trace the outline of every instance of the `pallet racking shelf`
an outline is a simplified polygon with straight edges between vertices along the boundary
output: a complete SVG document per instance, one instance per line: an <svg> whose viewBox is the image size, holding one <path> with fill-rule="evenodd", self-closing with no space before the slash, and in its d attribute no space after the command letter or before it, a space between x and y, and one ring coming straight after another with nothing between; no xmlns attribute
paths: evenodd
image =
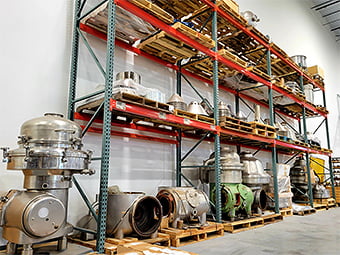
<svg viewBox="0 0 340 255"><path fill-rule="evenodd" d="M210 44L204 45L194 36L172 26L172 21L145 8L144 1L151 8L150 2L146 1L124 0L113 0L103 1L86 13L82 13L87 0L75 0L74 31L73 37L72 60L70 80L68 117L82 122L84 132L102 133L102 156L96 159L101 160L99 208L97 239L97 251L103 252L105 238L107 191L110 154L110 135L124 136L158 142L168 143L176 145L176 182L180 187L182 178L191 183L182 173L182 162L203 140L214 141L217 161L215 165L216 181L216 186L220 187L220 168L219 161L220 143L227 143L271 152L274 181L275 212L279 212L276 167L278 153L286 154L295 156L300 153L305 153L307 162L307 170L309 182L309 203L313 206L311 183L309 167L309 154L321 154L329 157L329 165L331 181L334 190L333 172L332 168L325 95L323 83L314 79L288 57L284 51L257 30L248 26L240 15L222 4L207 0L189 2L199 2L198 11L190 18L193 19L211 13L200 31L210 36ZM112 89L114 69L114 51L116 46L126 49L160 64L177 71L177 93L181 94L181 81L186 75L212 85L214 98L214 118L215 124L207 123L178 116L157 110L112 99ZM296 144L272 138L230 129L222 128L219 123L218 111L219 89L235 95L236 109L238 109L240 101L245 100L258 104L269 109L270 123L273 127L276 116L283 115L299 122L300 132L304 134L305 143ZM196 52L201 52L205 55L203 61L208 60L208 74L193 71L189 65L181 65L181 61L171 61L134 46L132 44L115 37L115 27L117 6L142 19L166 34L190 47ZM85 45L105 78L105 90L80 98L76 98L77 74L79 47L80 39ZM222 54L219 50L220 42L217 37L220 31L219 22L227 26L235 33L240 34L255 46L247 52L239 49L233 56ZM307 82L323 92L324 107L318 107L307 101L299 94L295 94L289 90L272 77L283 73L284 77L288 76L298 81L303 93L303 84ZM323 116L326 129L328 149L313 148L308 145L307 136L306 117ZM220 69L237 72L260 85L253 86L243 89L238 89L227 87L219 81L219 73ZM102 67L86 38L85 33L107 41L106 68ZM103 101L93 109L92 114L75 112L75 104L100 93L104 94ZM103 9L103 5L107 8L106 29L95 28L87 23L86 19L99 8ZM160 128L159 125L147 126L132 122L121 122L111 117L117 115L143 120L156 124L163 124L168 128ZM293 101L298 108L280 107L274 103L273 97L274 93L284 96ZM181 148L182 138L198 140L193 147L183 158ZM251 62L256 58L255 52L262 55L260 68L243 65L244 60ZM216 219L221 222L221 190L217 188ZM268 95L267 100L257 99L254 88L266 88ZM127 128L132 131L111 130L113 126ZM201 131L195 135L186 133L187 129ZM148 134L135 134L133 130L143 131ZM80 192L86 202L85 192ZM151 5L156 9L167 9ZM161 5L163 1L153 1Z"/></svg>

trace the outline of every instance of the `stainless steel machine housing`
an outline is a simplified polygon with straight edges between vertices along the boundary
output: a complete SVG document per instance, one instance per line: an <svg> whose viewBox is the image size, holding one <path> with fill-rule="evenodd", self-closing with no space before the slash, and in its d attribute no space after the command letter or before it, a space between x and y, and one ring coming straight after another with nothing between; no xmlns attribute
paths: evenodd
<svg viewBox="0 0 340 255"><path fill-rule="evenodd" d="M172 227L177 228L180 221L188 225L193 224L206 225L206 215L210 208L209 205L209 200L207 196L203 191L195 189L191 187L160 187L156 198L160 201L163 211L163 217L168 217L169 221Z"/></svg>
<svg viewBox="0 0 340 255"><path fill-rule="evenodd" d="M112 235L116 238L122 239L127 234L135 233L141 237L149 237L153 238L157 237L158 229L160 225L162 217L162 208L160 203L154 196L147 196L142 192L122 192L120 193L109 193L108 199L107 220L106 231L108 235Z"/></svg>
<svg viewBox="0 0 340 255"><path fill-rule="evenodd" d="M7 169L22 170L24 175L24 190L11 190L0 199L0 225L3 229L3 238L8 239L7 254L15 254L17 244L23 244L23 255L33 255L31 244L58 238L58 249L66 249L66 235L72 231L72 226L66 222L68 202L68 190L71 186L71 178L74 173L93 174L88 168L92 153L81 150L81 127L73 121L68 120L57 114L45 114L45 116L27 121L22 125L18 143L19 148L12 150L4 149L4 158L7 162Z"/></svg>

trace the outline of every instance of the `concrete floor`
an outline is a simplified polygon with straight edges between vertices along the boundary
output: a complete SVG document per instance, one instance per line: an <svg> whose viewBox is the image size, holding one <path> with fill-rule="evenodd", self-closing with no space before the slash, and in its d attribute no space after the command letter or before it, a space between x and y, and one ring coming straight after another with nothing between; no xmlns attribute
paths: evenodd
<svg viewBox="0 0 340 255"><path fill-rule="evenodd" d="M223 254L242 255L276 255L280 254L291 255L304 255L321 254L323 255L340 254L340 207L326 211L320 211L314 214L305 216L295 216L285 217L283 221L252 230L242 232L235 234L231 234L227 233L222 237L181 247L182 250L193 252L200 254L215 255Z"/></svg>
<svg viewBox="0 0 340 255"><path fill-rule="evenodd" d="M325 255L340 254L340 207L326 211L321 211L311 215L303 216L293 216L287 217L281 222L272 224L259 228L234 234L225 233L223 237L213 239L181 247L179 249L205 255L223 255L227 254L238 255L278 255L282 254L289 255L314 255L312 254ZM50 250L46 253L46 249L41 249L34 254L50 254L67 255L84 254L91 251L87 248L74 244L70 244L66 251L59 253Z"/></svg>

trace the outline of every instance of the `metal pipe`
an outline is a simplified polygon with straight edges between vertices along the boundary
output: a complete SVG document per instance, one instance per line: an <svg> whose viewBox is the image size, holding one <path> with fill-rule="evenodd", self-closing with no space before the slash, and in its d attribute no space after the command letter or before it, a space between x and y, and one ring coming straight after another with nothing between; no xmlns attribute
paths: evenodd
<svg viewBox="0 0 340 255"><path fill-rule="evenodd" d="M338 3L340 2L339 0L336 1L331 3L326 4L325 2L323 6L316 8L314 9L317 11L319 11L320 10L328 7Z"/></svg>
<svg viewBox="0 0 340 255"><path fill-rule="evenodd" d="M182 158L181 161L182 162L195 150L208 135L209 134L211 133L209 132L208 132L202 137L201 137L199 141L197 141L195 145L191 148L190 149Z"/></svg>
<svg viewBox="0 0 340 255"><path fill-rule="evenodd" d="M81 38L84 43L90 54L94 60L97 66L104 77L106 76L105 71L103 67L99 61L99 60L95 54L86 38L80 30L81 29L77 28L78 33L81 37Z"/></svg>
<svg viewBox="0 0 340 255"><path fill-rule="evenodd" d="M102 94L105 92L105 89L101 90L100 90L96 92L89 94L85 96L74 99L73 102L74 103L90 98L97 95Z"/></svg>
<svg viewBox="0 0 340 255"><path fill-rule="evenodd" d="M277 167L276 168L277 160L277 155L276 146L275 144L273 145L271 155L272 153L272 166L273 180L274 192L275 208L275 212L279 214L279 203L278 186ZM270 86L269 88L268 86L268 91L269 111L269 115L270 125L274 126L275 121L274 116L275 108L274 110L273 95L272 86ZM267 66L267 74L271 77L272 73L271 66L271 53L269 49L267 52L266 60Z"/></svg>
<svg viewBox="0 0 340 255"><path fill-rule="evenodd" d="M211 109L210 104L207 100L207 99L202 96L199 92L192 84L185 75L182 74L182 77L186 80L189 85L201 99L201 100L205 102L208 107L212 110L214 109Z"/></svg>
<svg viewBox="0 0 340 255"><path fill-rule="evenodd" d="M75 231L76 230L82 232L91 234L95 235L98 233L96 232L95 231L84 228L79 227L75 226L73 227Z"/></svg>
<svg viewBox="0 0 340 255"><path fill-rule="evenodd" d="M82 1L82 2L77 14L78 18L80 16L83 9L87 1L88 0L86 0Z"/></svg>
<svg viewBox="0 0 340 255"><path fill-rule="evenodd" d="M107 43L106 62L105 90L104 105L103 134L102 135L102 155L100 177L99 207L97 230L98 232L97 236L96 249L99 253L104 253L104 247L106 235L106 222L107 210L108 188L109 167L110 155L111 122L112 114L110 110L110 99L112 96L113 79L114 71L114 60L115 38L115 27L116 5L113 0L109 0L108 11Z"/></svg>
<svg viewBox="0 0 340 255"><path fill-rule="evenodd" d="M78 13L80 8L81 0L76 0L75 5L73 27L72 51L71 56L71 68L69 84L69 88L68 109L68 119L73 120L74 118L74 101L76 94L77 73L78 69L78 64L79 42L79 34L77 29L79 25L78 20Z"/></svg>
<svg viewBox="0 0 340 255"><path fill-rule="evenodd" d="M74 183L80 194L88 208L90 212L96 221L97 223L98 221L98 217L96 213L96 212L92 206L92 205L86 195L76 178L73 175L72 177L73 183Z"/></svg>
<svg viewBox="0 0 340 255"><path fill-rule="evenodd" d="M311 7L311 9L314 9L329 3L335 0L329 0L325 2L323 2L321 3Z"/></svg>
<svg viewBox="0 0 340 255"><path fill-rule="evenodd" d="M88 15L90 14L100 6L104 3L108 1L109 0L104 0L92 8L87 12L79 18L76 20L80 21Z"/></svg>
<svg viewBox="0 0 340 255"><path fill-rule="evenodd" d="M81 137L83 137L86 133L92 124L93 122L97 117L99 113L102 109L104 104L104 100L97 109L96 111L88 122L84 129L82 131Z"/></svg>
<svg viewBox="0 0 340 255"><path fill-rule="evenodd" d="M209 21L210 20L212 19L212 12L202 25L200 29L199 28L199 32L200 34L205 27Z"/></svg>
<svg viewBox="0 0 340 255"><path fill-rule="evenodd" d="M220 176L221 172L220 163L220 138L219 134L215 134L215 181L216 193L215 191L216 201L215 205L216 211L216 221L221 223L222 219L222 215L221 192L221 180ZM218 106L219 100L218 77L218 60L214 58L213 61L213 80L214 110L214 114L215 122L218 127L219 124L219 117ZM216 44L213 48L214 53L217 54L218 48L217 20L217 11L213 9L212 14L212 38Z"/></svg>
<svg viewBox="0 0 340 255"><path fill-rule="evenodd" d="M333 198L336 199L335 189L334 184L334 176L332 160L331 156L328 157L329 165L329 170L331 183L332 189ZM326 130L327 144L327 148L330 149L331 149L330 140L329 131L329 127L328 118L324 118ZM326 99L326 95L324 91L323 92L323 103L324 107L327 107Z"/></svg>
<svg viewBox="0 0 340 255"><path fill-rule="evenodd" d="M179 128L178 130L178 136L176 137L177 141L176 150L176 186L179 187L181 186L181 169L184 167L181 165L182 149L181 151L182 139L182 132Z"/></svg>
<svg viewBox="0 0 340 255"><path fill-rule="evenodd" d="M315 134L325 121L327 119L323 119L319 125L318 126L313 133L314 134Z"/></svg>
<svg viewBox="0 0 340 255"><path fill-rule="evenodd" d="M197 187L186 177L183 173L179 173L181 174L181 178L182 176L185 180L186 181L193 187L197 189Z"/></svg>

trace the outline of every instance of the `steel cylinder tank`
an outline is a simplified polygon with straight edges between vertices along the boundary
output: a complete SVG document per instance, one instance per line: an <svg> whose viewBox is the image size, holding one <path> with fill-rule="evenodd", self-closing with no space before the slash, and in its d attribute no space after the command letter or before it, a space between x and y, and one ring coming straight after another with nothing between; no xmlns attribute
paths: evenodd
<svg viewBox="0 0 340 255"><path fill-rule="evenodd" d="M17 244L23 244L22 254L29 255L33 254L31 244L52 239L59 239L58 250L66 247L65 236L72 231L72 226L66 222L68 202L68 190L71 185L71 178L74 173L90 174L94 172L88 169L90 163L91 153L82 150L81 135L81 127L73 121L68 120L57 114L45 114L45 116L26 121L21 128L18 144L19 148L12 150L4 149L4 158L7 163L7 170L22 170L24 175L24 190L12 190L0 199L0 224L3 228L3 237L9 241L7 250L7 254L15 254Z"/></svg>
<svg viewBox="0 0 340 255"><path fill-rule="evenodd" d="M224 215L232 220L234 220L238 212L243 212L247 216L251 216L251 208L254 198L252 191L250 188L242 184L242 173L244 170L244 165L240 161L240 156L229 147L223 147L221 150L220 162L221 168L221 195L222 211ZM208 160L204 161L204 165L208 167L200 168L200 177L203 182L209 183L210 189L210 196L213 202L214 202L216 190L215 187L215 171L214 167L209 167L215 164L215 153L212 153Z"/></svg>
<svg viewBox="0 0 340 255"><path fill-rule="evenodd" d="M306 163L303 157L298 157L294 163L293 167L291 167L290 172L290 181L291 179L293 197L293 201L307 201L309 200L308 191L308 184Z"/></svg>
<svg viewBox="0 0 340 255"><path fill-rule="evenodd" d="M244 165L240 161L239 155L235 152L229 147L222 147L220 156L221 174L221 183L242 183L242 173L244 170ZM203 182L211 183L215 181L215 173L213 168L201 168L201 178ZM215 154L214 152L208 157L210 158L202 163L207 166L214 165L215 161Z"/></svg>
<svg viewBox="0 0 340 255"><path fill-rule="evenodd" d="M126 235L134 233L141 237L148 237L155 238L162 219L162 208L160 203L154 196L147 196L142 192L123 192L119 193L112 193L108 194L107 221L106 231L108 235L112 235L116 238L122 239Z"/></svg>
<svg viewBox="0 0 340 255"><path fill-rule="evenodd" d="M244 184L251 188L253 192L254 196L254 200L252 208L255 210L265 210L267 206L267 198L264 186L269 184L271 178L269 174L265 172L261 161L254 157L254 155L249 151L244 151L240 153L240 160L244 165L244 169L242 177Z"/></svg>
<svg viewBox="0 0 340 255"><path fill-rule="evenodd" d="M156 198L160 201L163 211L163 217L167 217L172 227L177 228L180 221L183 221L184 224L192 225L193 224L206 225L206 215L210 208L209 205L209 200L207 196L203 191L195 189L191 187L160 187Z"/></svg>

